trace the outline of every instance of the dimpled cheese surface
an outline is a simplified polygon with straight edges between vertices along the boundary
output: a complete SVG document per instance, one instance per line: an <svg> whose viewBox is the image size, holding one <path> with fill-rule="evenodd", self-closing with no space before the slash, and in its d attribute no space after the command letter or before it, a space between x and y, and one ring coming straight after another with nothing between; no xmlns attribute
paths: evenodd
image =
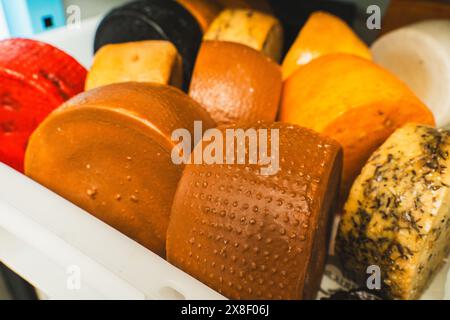
<svg viewBox="0 0 450 320"><path fill-rule="evenodd" d="M78 95L56 110L39 126L32 136L26 153L25 172L28 176L97 217L159 255L164 256L166 232L172 201L183 167L174 165L171 159L172 142L171 135L174 129L184 128L193 132L194 120L202 120L204 129L215 126L208 115L198 104L176 88L164 85L128 82L101 87Z"/></svg>
<svg viewBox="0 0 450 320"><path fill-rule="evenodd" d="M280 61L283 47L283 29L280 22L273 16L249 9L228 9L221 12L219 16L215 19L204 36L204 40L216 40L240 43L262 52L275 61Z"/></svg>
<svg viewBox="0 0 450 320"><path fill-rule="evenodd" d="M323 271L333 206L336 200L341 170L341 148L335 141L298 126L278 123L258 123L247 128L279 130L279 152L280 170L274 175L261 176L259 165L219 164L187 165L179 184L173 205L167 240L167 257L170 262L214 289L231 299L315 299ZM274 141L271 133L268 141Z"/></svg>
<svg viewBox="0 0 450 320"><path fill-rule="evenodd" d="M204 41L199 52L189 90L189 95L206 109L217 124L248 123L259 121L274 121L279 107L282 86L280 66L259 52L242 44L222 41Z"/></svg>
<svg viewBox="0 0 450 320"><path fill-rule="evenodd" d="M181 88L182 84L182 62L175 46L168 41L151 40L149 41L142 41L119 44L110 44L102 47L95 55L93 65L88 74L86 81L86 91L97 87L114 83L127 82L133 81L140 82L152 82L171 85Z"/></svg>
<svg viewBox="0 0 450 320"><path fill-rule="evenodd" d="M371 265L380 266L382 274L382 290L391 298L414 299L419 297L450 251L450 174L449 170L450 132L421 125L408 124L395 132L371 157L352 187L338 233L337 250L349 275L365 284L366 268Z"/></svg>

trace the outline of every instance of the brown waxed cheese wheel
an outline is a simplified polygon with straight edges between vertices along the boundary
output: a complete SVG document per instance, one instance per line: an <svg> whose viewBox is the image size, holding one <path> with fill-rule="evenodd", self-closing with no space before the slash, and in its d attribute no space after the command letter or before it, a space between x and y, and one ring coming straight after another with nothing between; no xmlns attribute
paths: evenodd
<svg viewBox="0 0 450 320"><path fill-rule="evenodd" d="M319 288L325 261L332 212L337 196L342 165L342 155L340 145L333 140L307 129L293 125L280 123L258 123L245 127L221 127L222 137L229 128L279 129L279 171L274 175L261 175L261 165L248 164L216 164L186 165L175 196L167 236L167 255L168 261L227 297L233 299L314 299ZM269 131L269 144L274 142L274 135Z"/></svg>
<svg viewBox="0 0 450 320"><path fill-rule="evenodd" d="M221 12L219 16L215 19L204 36L204 40L216 40L240 43L262 52L267 56L271 58L275 61L280 61L283 47L283 29L280 22L273 16L249 9L228 9Z"/></svg>
<svg viewBox="0 0 450 320"><path fill-rule="evenodd" d="M177 2L184 6L197 20L201 27L205 33L209 26L224 7L215 0L177 0Z"/></svg>
<svg viewBox="0 0 450 320"><path fill-rule="evenodd" d="M38 128L32 136L26 153L25 172L28 176L62 196L156 253L164 257L166 232L172 201L183 167L174 165L171 159L172 142L171 137L172 131L179 128L185 128L193 132L194 120L202 120L204 128L214 127L214 123L203 109L198 104L176 88L155 84L129 82L101 87L78 95L53 112Z"/></svg>
<svg viewBox="0 0 450 320"><path fill-rule="evenodd" d="M348 54L331 54L320 57L301 67L284 82L283 92L280 115L280 120L307 127L336 139L344 148L344 158L343 185L341 194L343 200L346 196L351 185L369 156L398 128L409 122L413 122L434 125L434 119L431 112L411 91L407 86L387 71L368 60Z"/></svg>
<svg viewBox="0 0 450 320"><path fill-rule="evenodd" d="M345 271L352 278L362 285L366 284L368 267L375 265L379 267L381 272L381 289L387 297L403 299L417 299L428 285L450 252L450 165L450 131L414 124L408 124L393 133L379 149L370 158L352 187L339 228L336 250L342 260Z"/></svg>
<svg viewBox="0 0 450 320"><path fill-rule="evenodd" d="M93 65L88 74L86 82L86 91L101 86L116 83L133 81L140 82L152 82L171 85L178 87L182 87L182 61L175 46L169 41L150 40L117 44L111 44L103 46L95 55Z"/></svg>
<svg viewBox="0 0 450 320"><path fill-rule="evenodd" d="M275 120L279 105L282 84L280 67L274 62L255 50L240 44L221 41L204 41L199 52L190 86L189 95L203 106L218 124L241 123L248 123L261 120L268 121Z"/></svg>

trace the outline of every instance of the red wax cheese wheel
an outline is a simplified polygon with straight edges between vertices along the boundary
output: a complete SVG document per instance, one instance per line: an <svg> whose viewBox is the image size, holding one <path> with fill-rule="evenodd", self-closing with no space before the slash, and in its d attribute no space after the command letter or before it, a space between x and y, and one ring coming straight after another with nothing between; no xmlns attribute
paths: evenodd
<svg viewBox="0 0 450 320"><path fill-rule="evenodd" d="M204 109L178 89L164 85L130 82L100 87L78 95L53 112L38 128L32 136L26 153L25 170L26 174L38 182L59 194L163 257L164 255L166 233L172 201L183 167L173 164L171 157L172 146L171 135L175 129L185 128L193 133L194 120L202 120L204 129L215 125Z"/></svg>
<svg viewBox="0 0 450 320"><path fill-rule="evenodd" d="M267 124L259 123L246 128L279 130L279 172L271 175L262 175L262 165L252 164L217 164L187 165L180 180L173 204L171 218L167 234L167 257L170 262L231 299L314 299L318 290L324 267L333 207L336 201L342 165L342 153L338 143L311 130L292 125L280 123ZM269 151L276 140L273 132L269 131ZM226 128L222 128L222 138ZM247 156L250 149L246 148Z"/></svg>
<svg viewBox="0 0 450 320"><path fill-rule="evenodd" d="M344 199L351 185L369 156L399 127L409 122L414 122L434 125L434 119L431 112L411 91L407 86L390 73L368 60L350 54L330 54L318 58L301 67L288 78L284 84L280 116L281 121L285 121L309 128L334 138L343 146L344 152L343 186L341 194Z"/></svg>
<svg viewBox="0 0 450 320"><path fill-rule="evenodd" d="M24 39L12 39L0 41L0 161L5 163L20 171L23 171L23 158L29 135L50 112L66 100L83 90L86 76L86 71L80 64L67 54L49 45L32 40Z"/></svg>
<svg viewBox="0 0 450 320"><path fill-rule="evenodd" d="M282 85L280 67L274 62L259 52L242 44L222 41L204 41L199 52L190 86L189 95L202 105L210 114L213 119L219 124L242 123L249 123L261 120L266 121L271 121L275 120L279 105Z"/></svg>

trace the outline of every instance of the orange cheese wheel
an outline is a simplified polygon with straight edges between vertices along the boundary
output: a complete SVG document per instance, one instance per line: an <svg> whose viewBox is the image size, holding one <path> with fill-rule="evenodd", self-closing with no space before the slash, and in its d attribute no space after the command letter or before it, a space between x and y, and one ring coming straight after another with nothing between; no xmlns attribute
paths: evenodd
<svg viewBox="0 0 450 320"><path fill-rule="evenodd" d="M434 125L434 119L430 110L399 80L387 71L368 60L346 54L334 54L321 57L298 69L284 84L280 120L304 126L325 134L335 139L342 144L344 151L344 164L342 197L346 195L353 181L359 173L363 165L373 151L382 144L393 131L408 122L413 122Z"/></svg>
<svg viewBox="0 0 450 320"><path fill-rule="evenodd" d="M293 44L286 55L282 64L283 79L285 79L301 66L320 56L335 53L347 53L356 55L367 59L371 59L371 54L369 48L365 45L345 22L336 16L328 13L319 11L312 14L301 30Z"/></svg>
<svg viewBox="0 0 450 320"><path fill-rule="evenodd" d="M201 120L205 129L215 125L208 115L198 104L176 88L162 85L130 82L101 87L78 95L53 112L38 128L31 137L25 158L25 172L28 176L47 187L161 256L165 254L166 231L169 220L171 204L183 167L174 165L171 159L171 151L174 144L171 140L172 131L179 128L184 128L193 132L194 120Z"/></svg>
<svg viewBox="0 0 450 320"><path fill-rule="evenodd" d="M144 41L105 45L95 54L93 65L88 74L86 82L86 91L101 86L116 83L133 81L140 82L152 82L171 85L178 87L182 87L182 61L175 46L169 41L150 40Z"/></svg>
<svg viewBox="0 0 450 320"><path fill-rule="evenodd" d="M218 124L254 122L259 120L274 121L276 116L279 105L282 84L281 79L281 72L279 66L269 58L257 51L247 46L235 43L220 41L204 41L200 49L191 81L189 95L203 106Z"/></svg>
<svg viewBox="0 0 450 320"><path fill-rule="evenodd" d="M208 30L204 35L203 40L217 40L234 42L244 44L261 52L275 61L280 61L283 47L283 29L279 20L271 15L260 12L250 9L227 9L222 11L218 17L214 20Z"/></svg>
<svg viewBox="0 0 450 320"><path fill-rule="evenodd" d="M264 166L249 163L241 164L207 164L186 166L176 192L167 237L167 257L170 262L229 298L234 299L314 299L319 288L324 268L333 209L336 203L342 166L341 148L337 142L310 130L289 124L277 123L254 123L247 126L229 126L222 128L220 137L225 137L230 129L240 129L269 130L270 142L279 141L279 170L269 175L262 175L261 170ZM274 139L272 130L278 130L280 139ZM247 147L246 152L251 153L251 147ZM238 151L236 142L234 150Z"/></svg>
<svg viewBox="0 0 450 320"><path fill-rule="evenodd" d="M177 2L184 6L197 20L201 27L205 33L209 26L216 17L221 11L224 7L215 0L177 0Z"/></svg>

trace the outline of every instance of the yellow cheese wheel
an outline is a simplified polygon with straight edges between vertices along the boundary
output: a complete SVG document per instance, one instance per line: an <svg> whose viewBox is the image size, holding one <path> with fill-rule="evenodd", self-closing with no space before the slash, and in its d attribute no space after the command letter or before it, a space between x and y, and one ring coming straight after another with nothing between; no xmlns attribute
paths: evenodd
<svg viewBox="0 0 450 320"><path fill-rule="evenodd" d="M342 198L346 195L353 181L359 173L363 165L373 151L381 145L393 131L408 122L413 122L434 125L434 118L431 112L411 91L407 86L387 71L368 60L347 54L330 54L316 59L296 71L284 84L280 117L281 121L285 121L307 127L336 139L344 147L344 165Z"/></svg>
<svg viewBox="0 0 450 320"><path fill-rule="evenodd" d="M257 51L244 45L222 41L204 41L200 49L194 70L189 91L189 95L206 109L217 124L244 123L254 122L259 120L274 121L276 117L279 105L282 86L280 67L269 58Z"/></svg>
<svg viewBox="0 0 450 320"><path fill-rule="evenodd" d="M182 61L175 46L169 41L152 40L115 44L110 44L102 47L95 55L93 65L88 74L86 82L86 90L110 84L133 81L140 82L152 82L171 85L177 87L182 87Z"/></svg>
<svg viewBox="0 0 450 320"><path fill-rule="evenodd" d="M192 134L194 129L194 121L200 120L205 130L215 125L205 110L181 91L173 87L157 84L129 82L100 87L78 95L53 112L38 128L31 137L26 153L25 172L28 176L57 193L161 256L165 255L166 230L169 222L170 210L178 181L184 166L174 164L170 155L175 144L171 139L172 132L177 129L184 128Z"/></svg>
<svg viewBox="0 0 450 320"><path fill-rule="evenodd" d="M283 79L285 79L301 66L320 56L333 53L347 53L356 55L367 59L371 59L371 54L369 49L343 20L329 13L319 11L312 14L298 35L295 41L289 50L283 61L282 67Z"/></svg>
<svg viewBox="0 0 450 320"><path fill-rule="evenodd" d="M223 11L213 22L204 36L204 40L212 40L227 41L239 43L246 45L254 49L262 52L267 56L276 61L280 61L283 47L283 29L280 22L274 17L270 15L250 9L228 9Z"/></svg>
<svg viewBox="0 0 450 320"><path fill-rule="evenodd" d="M190 11L192 15L196 18L201 27L205 33L209 26L216 17L221 11L224 7L215 0L177 0L177 2L184 6L188 10Z"/></svg>

